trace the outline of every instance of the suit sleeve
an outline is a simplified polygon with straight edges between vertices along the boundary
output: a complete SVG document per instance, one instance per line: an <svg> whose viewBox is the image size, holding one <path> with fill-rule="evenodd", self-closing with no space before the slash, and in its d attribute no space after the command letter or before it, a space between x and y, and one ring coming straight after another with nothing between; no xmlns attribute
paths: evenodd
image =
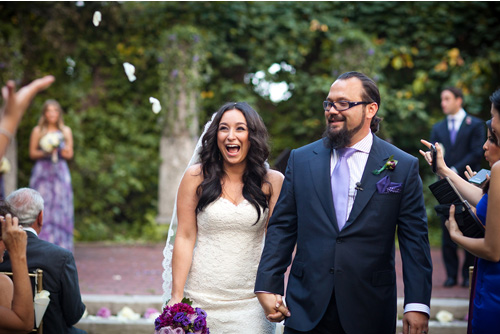
<svg viewBox="0 0 500 334"><path fill-rule="evenodd" d="M418 303L430 306L430 301L432 286L432 265L428 235L428 231L427 218L423 195L422 182L419 175L418 168L418 159L413 159L405 184L399 213L397 233L403 266L404 294L405 298L404 305L411 303Z"/></svg>
<svg viewBox="0 0 500 334"><path fill-rule="evenodd" d="M73 255L69 253L65 261L61 276L61 307L65 321L68 326L72 326L80 320L85 310L85 306L82 301L79 286L78 274L75 261Z"/></svg>
<svg viewBox="0 0 500 334"><path fill-rule="evenodd" d="M268 225L267 233L264 248L259 267L256 280L255 291L264 291L284 295L284 275L287 268L290 264L297 237L297 212L294 192L293 179L294 151L292 151L289 159L281 192Z"/></svg>
<svg viewBox="0 0 500 334"><path fill-rule="evenodd" d="M466 169L466 166L482 160L483 152L483 145L485 141L486 135L484 125L482 121L477 121L470 126L474 126L472 127L468 142L468 146L460 160L455 163L454 166L460 173L460 176L463 177L463 173Z"/></svg>

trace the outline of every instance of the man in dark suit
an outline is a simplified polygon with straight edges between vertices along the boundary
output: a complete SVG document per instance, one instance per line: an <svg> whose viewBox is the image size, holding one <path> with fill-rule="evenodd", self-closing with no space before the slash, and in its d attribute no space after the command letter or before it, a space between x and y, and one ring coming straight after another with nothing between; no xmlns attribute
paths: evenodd
<svg viewBox="0 0 500 334"><path fill-rule="evenodd" d="M77 269L73 255L70 251L38 238L43 225L43 199L37 191L27 188L22 188L13 192L6 198L6 202L12 207L13 213L19 220L19 224L22 225L28 236L27 253L28 270L31 272L38 268L43 270L43 288L50 292L50 302L43 318L43 334L87 333L84 331L73 327L81 318L85 310L85 306L81 299ZM7 253L4 260L0 267L0 271L10 271L11 263Z"/></svg>
<svg viewBox="0 0 500 334"><path fill-rule="evenodd" d="M327 128L323 139L293 151L290 156L282 189L269 224L264 248L256 280L255 290L269 320L280 321L287 313L281 304L281 297L284 293L284 274L291 260L295 245L296 251L288 281L286 300L289 313L285 321L285 333L343 333L356 334L361 333L388 334L396 332L397 303L395 261L395 234L397 230L400 251L402 256L405 291L403 326L412 333L427 333L430 304L432 267L423 194L417 159L375 136L380 119L376 116L380 103L379 91L374 81L359 72L349 72L341 75L332 85L324 105ZM341 184L347 179L346 200L337 199L342 192ZM346 169L345 161L349 171L346 177L338 171ZM345 148L354 148L348 158Z"/></svg>
<svg viewBox="0 0 500 334"><path fill-rule="evenodd" d="M431 143L439 142L444 148L444 158L447 165L459 175L465 179L464 173L468 164L473 170L479 171L481 162L483 155L483 146L486 136L484 122L481 120L466 113L462 107L463 101L463 94L460 89L453 87L448 87L443 90L441 94L441 105L443 112L446 116L443 120L435 124L432 129L430 139ZM451 239L448 231L444 224L446 219L442 218L442 254L445 265L447 276L444 286L451 287L457 284L457 275L459 266L457 252L457 246ZM469 266L474 265L474 256L465 250L465 256L462 268L462 286L469 287Z"/></svg>

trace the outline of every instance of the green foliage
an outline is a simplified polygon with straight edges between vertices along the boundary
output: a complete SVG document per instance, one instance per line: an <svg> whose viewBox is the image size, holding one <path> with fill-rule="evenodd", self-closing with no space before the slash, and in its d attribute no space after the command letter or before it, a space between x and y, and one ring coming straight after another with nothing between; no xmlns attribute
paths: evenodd
<svg viewBox="0 0 500 334"><path fill-rule="evenodd" d="M202 124L225 101L246 100L259 111L268 127L272 142L272 161L284 148L295 148L320 138L324 128L323 101L331 84L340 73L351 70L363 71L377 81L383 98L378 115L384 118L379 135L418 157L419 139L428 137L432 125L442 117L439 95L443 86L456 85L464 89L466 109L484 119L489 118L489 96L500 84L500 26L497 21L500 7L496 2L87 2L80 8L73 2L0 2L0 77L3 83L12 77L21 85L40 75L50 73L56 76L55 84L37 97L21 124L17 137L19 146L19 187L28 184L32 163L28 156L29 135L37 121L41 105L46 98L56 98L65 109L65 122L72 128L75 140L75 157L70 166L74 185L77 237L81 240L123 239L159 236L154 220L157 210L159 143L163 127L170 116L166 91L178 88L175 81L164 80L183 61L193 61L192 57L182 58L179 45L167 39L173 33L188 36L199 35L202 43L192 45L198 58L199 78L189 77L193 82ZM422 163L421 170L431 227L437 225L431 196L426 187L432 180L428 166ZM265 85L271 83L287 83L290 96L283 101L273 102ZM124 61L135 65L137 80L131 83L127 80L122 65ZM164 110L158 116L151 112L149 96L160 98ZM92 14L97 10L101 11L103 19L99 27L92 26ZM280 69L272 73L267 70L274 64L280 64Z"/></svg>

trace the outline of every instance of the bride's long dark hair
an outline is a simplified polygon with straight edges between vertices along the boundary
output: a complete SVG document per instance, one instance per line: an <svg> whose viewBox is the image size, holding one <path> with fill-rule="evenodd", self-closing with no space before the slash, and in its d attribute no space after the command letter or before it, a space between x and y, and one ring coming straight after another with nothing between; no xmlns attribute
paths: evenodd
<svg viewBox="0 0 500 334"><path fill-rule="evenodd" d="M244 102L230 102L223 105L217 112L211 124L202 139L202 149L200 154L200 158L202 166L203 180L197 190L199 196L199 200L196 209L196 213L200 212L209 204L219 198L222 192L222 187L221 183L225 173L223 166L223 160L217 144L217 137L219 124L223 115L226 111L236 109L242 112L246 120L249 136L248 138L250 145L246 159L247 163L243 176L243 196L247 200L256 208L258 214L257 223L261 215L261 210L267 209L272 190L271 185L265 178L267 173L266 162L269 155L268 138L268 133L262 119L254 109ZM271 191L267 196L262 190L262 185L265 183L269 184Z"/></svg>

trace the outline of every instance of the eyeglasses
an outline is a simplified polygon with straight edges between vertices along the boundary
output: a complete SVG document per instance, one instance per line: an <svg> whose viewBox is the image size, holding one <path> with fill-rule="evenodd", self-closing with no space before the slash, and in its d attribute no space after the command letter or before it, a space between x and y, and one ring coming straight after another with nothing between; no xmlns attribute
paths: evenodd
<svg viewBox="0 0 500 334"><path fill-rule="evenodd" d="M341 101L333 102L329 101L325 101L324 100L323 105L325 111L329 111L333 106L337 111L344 111L361 104L369 104L374 102L357 102Z"/></svg>

